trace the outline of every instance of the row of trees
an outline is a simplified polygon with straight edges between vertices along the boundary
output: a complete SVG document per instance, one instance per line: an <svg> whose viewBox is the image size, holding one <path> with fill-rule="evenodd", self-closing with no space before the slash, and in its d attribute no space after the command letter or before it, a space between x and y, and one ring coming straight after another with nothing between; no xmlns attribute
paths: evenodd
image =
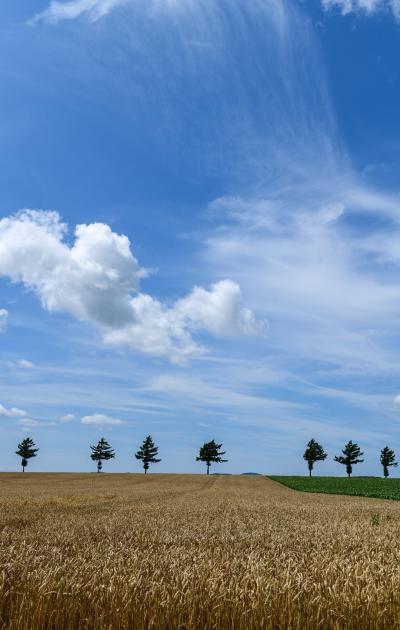
<svg viewBox="0 0 400 630"><path fill-rule="evenodd" d="M334 461L346 466L346 471L349 479L353 471L353 466L364 461L362 458L363 454L358 444L349 441L342 450L342 454L334 457ZM221 458L227 453L220 450L223 444L218 444L213 440L203 444L195 461L201 461L206 463L207 475L212 463L223 463L229 460ZM161 461L158 457L158 448L150 435L145 438L135 455L136 459L141 460L146 475L151 463L155 464ZM97 444L90 446L91 451L90 458L97 463L97 472L102 472L103 462L114 458L116 453L105 438L101 438ZM303 456L308 465L309 474L311 478L315 463L325 460L328 456L321 445L312 438L308 443ZM28 437L19 444L16 454L21 457L21 462L23 473L29 459L36 457L38 450L32 439ZM380 454L380 462L383 468L383 474L386 479L389 475L389 468L398 466L394 451L385 445Z"/></svg>
<svg viewBox="0 0 400 630"><path fill-rule="evenodd" d="M353 471L353 466L364 461L361 457L364 455L357 443L349 441L342 450L342 454L334 457L334 461L346 466L347 475L350 478ZM314 464L327 458L327 454L321 445L312 438L308 443L305 451L303 457L308 463L309 476L311 477ZM383 473L386 479L389 475L389 467L397 467L398 463L394 451L387 446L381 450L380 457L380 462L383 468Z"/></svg>
<svg viewBox="0 0 400 630"><path fill-rule="evenodd" d="M196 461L201 461L206 463L207 469L207 474L209 474L209 470L212 463L221 463L229 461L221 458L226 453L220 450L223 444L218 444L213 440L206 443L201 447ZM151 463L152 464L158 463L162 460L158 458L158 448L154 443L152 438L149 434L144 440L141 446L135 454L136 459L141 460L146 475ZM91 451L90 455L91 459L97 463L97 472L100 473L103 467L103 462L115 458L115 451L105 438L101 438L97 444L90 446ZM21 459L22 472L24 472L29 460L37 455L39 450L31 438L27 437L18 445L16 453Z"/></svg>

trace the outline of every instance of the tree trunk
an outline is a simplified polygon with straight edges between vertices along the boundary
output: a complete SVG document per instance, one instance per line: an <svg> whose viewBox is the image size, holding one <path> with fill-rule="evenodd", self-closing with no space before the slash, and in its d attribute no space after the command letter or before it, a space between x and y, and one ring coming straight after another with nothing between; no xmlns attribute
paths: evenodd
<svg viewBox="0 0 400 630"><path fill-rule="evenodd" d="M312 472L310 468L309 471L309 477L312 477Z"/></svg>
<svg viewBox="0 0 400 630"><path fill-rule="evenodd" d="M209 475L209 469L210 465L211 464L207 463L207 475Z"/></svg>
<svg viewBox="0 0 400 630"><path fill-rule="evenodd" d="M25 467L23 465L22 470L23 473L25 471Z"/></svg>
<svg viewBox="0 0 400 630"><path fill-rule="evenodd" d="M145 467L144 470L145 476L147 474L147 470Z"/></svg>

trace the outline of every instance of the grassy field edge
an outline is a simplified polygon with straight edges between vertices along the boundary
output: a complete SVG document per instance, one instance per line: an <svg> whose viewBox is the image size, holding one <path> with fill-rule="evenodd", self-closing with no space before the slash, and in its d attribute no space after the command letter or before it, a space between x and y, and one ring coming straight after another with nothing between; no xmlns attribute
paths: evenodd
<svg viewBox="0 0 400 630"><path fill-rule="evenodd" d="M323 477L293 476L284 476L268 475L268 478L294 490L301 492L355 496L383 499L396 500L400 500L400 479L394 478L390 478L386 479L378 477L353 477L349 479L342 477Z"/></svg>

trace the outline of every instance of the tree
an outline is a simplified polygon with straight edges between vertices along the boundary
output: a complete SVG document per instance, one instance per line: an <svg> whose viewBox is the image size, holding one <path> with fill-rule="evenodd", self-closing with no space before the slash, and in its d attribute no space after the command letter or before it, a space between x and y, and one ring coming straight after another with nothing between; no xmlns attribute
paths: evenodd
<svg viewBox="0 0 400 630"><path fill-rule="evenodd" d="M388 468L391 466L397 467L398 463L395 460L395 452L387 446L381 450L380 461L383 468L384 477L386 478L389 476L389 472Z"/></svg>
<svg viewBox="0 0 400 630"><path fill-rule="evenodd" d="M223 444L216 444L214 440L211 441L203 444L203 445L200 449L198 458L197 456L195 461L202 461L206 463L207 467L207 476L209 473L209 469L212 463L221 463L229 461L221 458L226 452L219 451Z"/></svg>
<svg viewBox="0 0 400 630"><path fill-rule="evenodd" d="M142 460L145 474L147 474L150 464L158 463L162 460L157 458L158 452L158 447L155 446L151 436L149 434L144 440L138 451L135 454L136 459Z"/></svg>
<svg viewBox="0 0 400 630"><path fill-rule="evenodd" d="M115 457L115 452L109 444L105 438L101 438L97 444L98 445L91 445L90 448L92 452L90 455L91 459L97 462L97 472L99 473L102 469L102 462L109 460Z"/></svg>
<svg viewBox="0 0 400 630"><path fill-rule="evenodd" d="M21 459L22 471L24 472L30 458L36 457L36 455L39 449L35 448L35 443L30 437L26 437L20 444L19 442L16 453Z"/></svg>
<svg viewBox="0 0 400 630"><path fill-rule="evenodd" d="M315 463L319 461L323 461L326 459L327 455L320 444L313 439L311 439L308 443L305 451L303 457L308 463L309 475L311 478L313 468Z"/></svg>
<svg viewBox="0 0 400 630"><path fill-rule="evenodd" d="M346 445L342 451L343 455L335 456L334 461L335 461L341 464L346 465L346 469L348 477L350 478L352 473L352 466L359 463L361 463L365 460L359 458L365 454L361 451L359 446L351 441L349 441Z"/></svg>

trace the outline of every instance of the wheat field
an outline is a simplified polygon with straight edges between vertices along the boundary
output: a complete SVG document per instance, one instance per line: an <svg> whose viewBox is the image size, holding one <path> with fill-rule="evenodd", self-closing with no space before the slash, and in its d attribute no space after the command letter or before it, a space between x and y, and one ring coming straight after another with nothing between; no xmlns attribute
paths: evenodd
<svg viewBox="0 0 400 630"><path fill-rule="evenodd" d="M0 574L0 627L27 630L76 628L119 629L160 628L164 629L265 628L400 628L400 502L298 493L262 477L178 475L0 474L1 525Z"/></svg>

